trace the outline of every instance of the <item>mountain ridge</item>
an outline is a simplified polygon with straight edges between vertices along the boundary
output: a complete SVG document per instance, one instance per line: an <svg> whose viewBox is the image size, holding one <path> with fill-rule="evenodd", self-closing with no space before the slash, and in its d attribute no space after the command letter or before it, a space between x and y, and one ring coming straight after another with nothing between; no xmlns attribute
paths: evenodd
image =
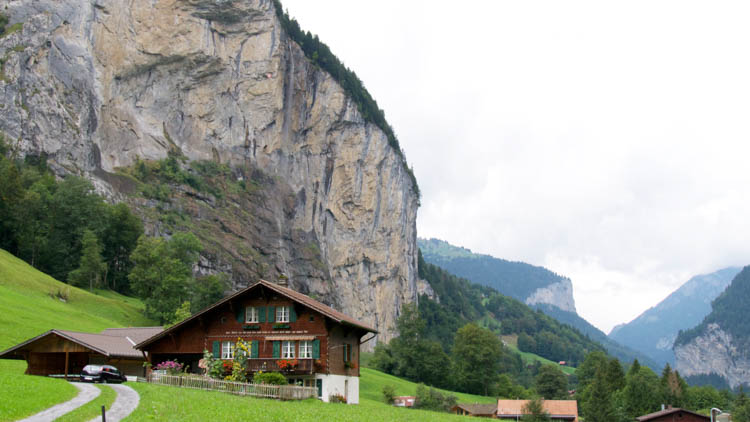
<svg viewBox="0 0 750 422"><path fill-rule="evenodd" d="M668 363L673 366L675 362L672 346L680 330L685 330L698 324L711 310L710 302L725 290L732 280L740 271L740 267L729 267L711 273L698 275L692 277L658 304L650 308L628 323L618 325L611 330L608 337L645 354L662 365Z"/></svg>

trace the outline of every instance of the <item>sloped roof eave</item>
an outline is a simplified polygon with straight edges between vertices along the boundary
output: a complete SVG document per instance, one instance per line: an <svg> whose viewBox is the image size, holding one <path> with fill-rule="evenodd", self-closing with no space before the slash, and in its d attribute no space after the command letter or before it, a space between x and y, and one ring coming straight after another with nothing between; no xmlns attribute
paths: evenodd
<svg viewBox="0 0 750 422"><path fill-rule="evenodd" d="M196 319L214 309L255 288L259 285L269 288L301 304L310 308L339 323L359 328L367 332L378 333L378 331L373 328L360 323L355 323L336 316L337 312L330 308L301 293L288 289L292 294L284 291L282 287L264 280L260 280L255 283L229 296L202 310L188 318L135 345L134 348L140 350L144 347L158 340L175 331L179 328ZM293 297L297 294L305 296L308 300L301 300L295 297Z"/></svg>

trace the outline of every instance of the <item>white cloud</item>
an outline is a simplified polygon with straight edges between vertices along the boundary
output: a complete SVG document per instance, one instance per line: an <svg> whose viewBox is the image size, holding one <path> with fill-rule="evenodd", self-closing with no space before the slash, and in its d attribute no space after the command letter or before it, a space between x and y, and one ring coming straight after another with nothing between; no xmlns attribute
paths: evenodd
<svg viewBox="0 0 750 422"><path fill-rule="evenodd" d="M444 2L408 1L354 2L343 0L284 0L284 4L304 28L316 33L362 80L387 114L417 175L423 194L418 223L420 236L437 237L495 256L542 265L572 278L580 313L603 330L637 316L694 274L750 263L750 243L743 241L748 228L750 172L746 171L750 147L750 72L748 6L742 2L637 1L622 3L600 2Z"/></svg>

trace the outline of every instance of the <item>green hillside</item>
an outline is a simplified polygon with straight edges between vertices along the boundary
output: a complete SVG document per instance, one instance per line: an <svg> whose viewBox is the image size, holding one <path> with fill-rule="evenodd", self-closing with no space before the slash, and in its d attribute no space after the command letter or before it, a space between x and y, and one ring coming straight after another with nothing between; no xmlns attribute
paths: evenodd
<svg viewBox="0 0 750 422"><path fill-rule="evenodd" d="M4 350L22 341L54 328L90 332L96 332L112 327L156 325L142 315L143 306L138 300L107 291L99 295L62 283L39 271L4 250L0 250L0 329L4 333L0 338L0 350Z"/></svg>

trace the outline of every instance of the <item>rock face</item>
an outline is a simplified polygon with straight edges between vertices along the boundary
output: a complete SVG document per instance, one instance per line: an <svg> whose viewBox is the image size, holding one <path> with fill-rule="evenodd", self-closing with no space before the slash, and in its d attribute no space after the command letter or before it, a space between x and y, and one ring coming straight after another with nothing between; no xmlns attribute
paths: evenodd
<svg viewBox="0 0 750 422"><path fill-rule="evenodd" d="M11 23L23 23L23 29L0 39L0 56L4 63L0 75L1 129L21 154L47 153L50 167L60 175L71 173L88 175L100 190L114 199L123 199L123 192L114 181L116 169L133 165L137 159L159 160L176 151L191 160L214 160L235 168L263 172L275 187L265 198L270 202L260 224L270 275L287 274L291 287L307 292L380 330L379 341L391 339L401 304L417 300L416 215L419 201L402 159L377 127L366 122L341 87L329 75L310 63L299 47L284 33L271 0L91 0L10 0L1 12L9 16ZM323 264L313 271L296 268L294 257L300 240L308 243ZM236 263L229 267L238 286L251 281L239 276L249 274ZM207 272L229 265L208 256L200 265ZM240 231L244 221L231 221Z"/></svg>
<svg viewBox="0 0 750 422"><path fill-rule="evenodd" d="M710 323L702 334L685 345L675 346L674 351L676 359L675 369L679 371L682 376L688 376L714 373L724 377L732 388L750 383L750 362L743 351L734 346L732 336L721 328L718 324Z"/></svg>
<svg viewBox="0 0 750 422"><path fill-rule="evenodd" d="M570 279L565 278L560 281L552 284L546 287L539 288L525 299L525 303L531 306L539 304L549 304L557 307L564 311L576 313L575 303L573 296L573 287Z"/></svg>
<svg viewBox="0 0 750 422"><path fill-rule="evenodd" d="M729 267L712 273L693 277L658 304L628 323L617 326L610 332L609 337L621 343L645 354L662 366L666 363L674 364L673 345L679 331L691 328L699 324L711 311L711 302L725 290L735 276L740 272L741 268L737 267Z"/></svg>

